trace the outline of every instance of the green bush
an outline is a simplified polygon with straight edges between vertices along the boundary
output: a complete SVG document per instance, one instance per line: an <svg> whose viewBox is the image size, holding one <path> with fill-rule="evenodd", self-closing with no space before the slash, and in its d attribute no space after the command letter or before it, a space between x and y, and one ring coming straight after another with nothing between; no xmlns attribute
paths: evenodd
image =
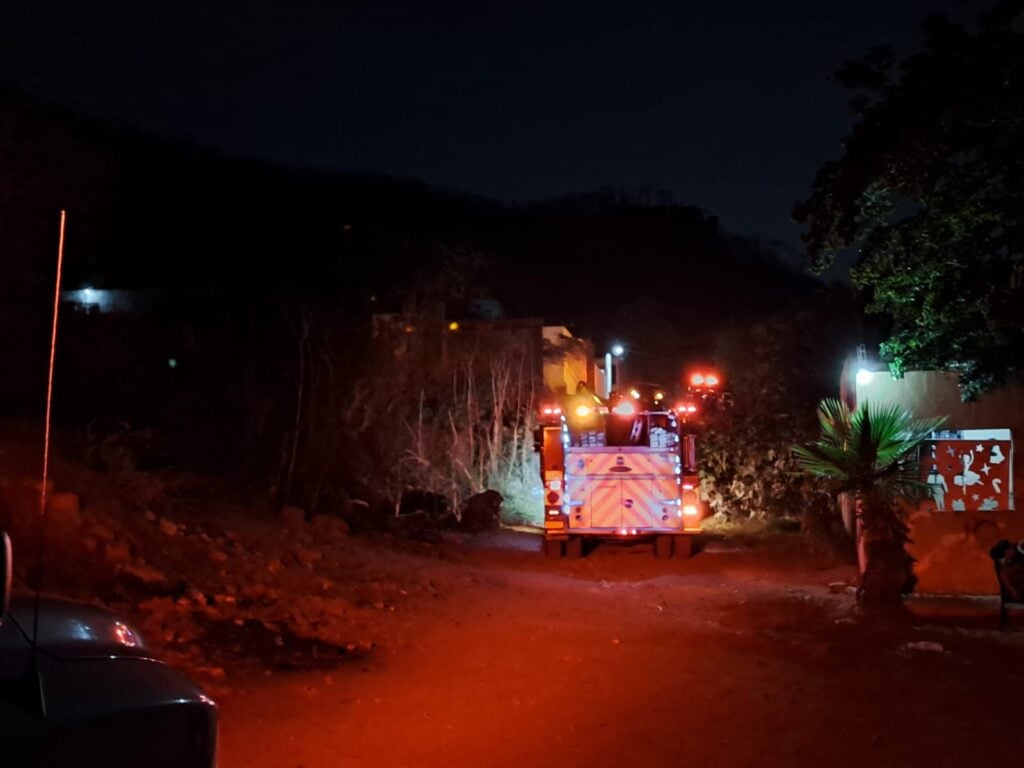
<svg viewBox="0 0 1024 768"><path fill-rule="evenodd" d="M816 506L817 484L802 472L791 453L792 445L805 442L817 434L816 406L822 396L837 392L843 355L850 347L855 325L847 319L841 292L823 291L815 303L750 322L738 322L717 336L716 357L731 395L731 407L710 408L699 441L702 495L714 514L727 519L758 519L803 518Z"/></svg>

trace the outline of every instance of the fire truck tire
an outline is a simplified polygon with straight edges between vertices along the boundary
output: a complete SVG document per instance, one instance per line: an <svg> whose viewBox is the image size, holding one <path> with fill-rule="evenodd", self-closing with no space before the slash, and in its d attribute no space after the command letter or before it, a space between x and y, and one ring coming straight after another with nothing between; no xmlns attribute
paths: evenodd
<svg viewBox="0 0 1024 768"><path fill-rule="evenodd" d="M559 559L563 557L564 551L564 542L557 540L551 540L545 539L543 547L545 556L554 559Z"/></svg>
<svg viewBox="0 0 1024 768"><path fill-rule="evenodd" d="M654 553L656 558L662 559L666 559L672 556L673 545L672 536L664 535L660 535L655 538L654 547Z"/></svg>
<svg viewBox="0 0 1024 768"><path fill-rule="evenodd" d="M565 557L571 559L580 559L583 555L583 539L579 536L574 536L565 542Z"/></svg>
<svg viewBox="0 0 1024 768"><path fill-rule="evenodd" d="M688 559L692 557L694 553L694 536L686 535L675 537L674 548L675 557L681 559Z"/></svg>

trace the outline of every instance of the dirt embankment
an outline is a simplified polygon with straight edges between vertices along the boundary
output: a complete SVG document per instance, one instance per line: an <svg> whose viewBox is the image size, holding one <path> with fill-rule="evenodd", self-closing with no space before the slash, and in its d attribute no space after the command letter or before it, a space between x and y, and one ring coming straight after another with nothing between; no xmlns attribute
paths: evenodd
<svg viewBox="0 0 1024 768"><path fill-rule="evenodd" d="M96 603L135 618L157 654L215 689L232 676L251 669L327 667L371 652L385 635L396 607L417 598L434 599L440 588L427 572L408 564L409 557L447 558L449 549L378 533L353 537L342 518L322 515L307 520L301 509L275 510L268 502L209 478L179 473L99 473L79 463L55 462L44 529L43 590L48 593ZM22 587L35 585L35 548L39 519L39 485L24 445L0 449L0 526L11 533L16 553L16 572Z"/></svg>

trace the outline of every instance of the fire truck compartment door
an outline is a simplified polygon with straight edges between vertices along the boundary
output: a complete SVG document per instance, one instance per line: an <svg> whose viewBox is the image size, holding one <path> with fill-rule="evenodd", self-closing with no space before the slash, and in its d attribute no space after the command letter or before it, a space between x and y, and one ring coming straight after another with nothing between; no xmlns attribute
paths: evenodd
<svg viewBox="0 0 1024 768"><path fill-rule="evenodd" d="M644 528L660 524L661 518L661 506L656 498L655 489L656 485L650 478L629 478L621 480L622 508L622 519L621 526L627 528Z"/></svg>
<svg viewBox="0 0 1024 768"><path fill-rule="evenodd" d="M591 486L590 495L590 525L594 528L621 528L622 509L621 481L614 480L612 481L596 482Z"/></svg>

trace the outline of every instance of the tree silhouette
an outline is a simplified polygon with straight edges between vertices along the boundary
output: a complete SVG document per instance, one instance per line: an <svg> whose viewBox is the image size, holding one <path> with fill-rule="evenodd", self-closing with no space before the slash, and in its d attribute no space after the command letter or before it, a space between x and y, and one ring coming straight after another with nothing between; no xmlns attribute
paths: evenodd
<svg viewBox="0 0 1024 768"><path fill-rule="evenodd" d="M851 277L869 300L867 310L891 317L892 330L880 349L897 374L907 368L951 370L959 374L965 400L1019 372L1024 364L1024 157L1024 34L1019 30L1024 8L1021 0L1004 0L979 17L976 27L970 30L941 16L929 17L922 25L927 37L923 50L899 63L887 48L877 48L861 61L846 63L836 75L837 82L861 93L851 104L861 119L845 142L842 156L819 169L811 197L795 207L794 217L808 227L804 240L813 262L820 270L831 264L838 251L849 246L860 250Z"/></svg>

